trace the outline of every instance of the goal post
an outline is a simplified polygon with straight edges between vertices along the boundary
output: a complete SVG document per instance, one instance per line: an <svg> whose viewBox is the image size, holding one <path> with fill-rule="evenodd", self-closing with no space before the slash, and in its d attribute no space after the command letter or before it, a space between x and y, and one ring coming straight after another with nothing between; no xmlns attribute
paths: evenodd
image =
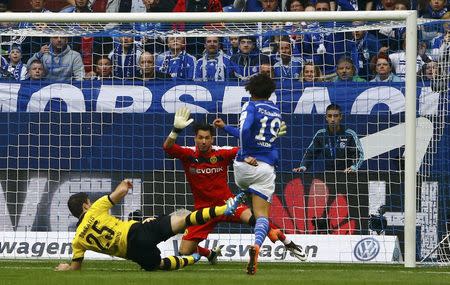
<svg viewBox="0 0 450 285"><path fill-rule="evenodd" d="M58 24L85 23L107 24L112 23L226 23L247 23L270 22L331 21L383 21L389 20L406 22L406 62L405 85L405 136L404 201L405 220L404 227L404 267L416 267L416 207L417 187L416 174L417 170L416 145L417 110L416 106L417 88L416 70L417 46L417 11L361 11L355 12L343 11L338 12L316 12L312 13L300 12L241 13L72 13L68 14L58 13L0 13L0 22L9 22L54 23ZM62 29L48 31L28 31L33 34L53 36L64 35L72 32ZM221 29L205 29L205 35L222 35ZM234 112L224 113L225 106L230 109L239 107L227 105L225 95L223 99L222 112L226 115ZM182 92L175 88L170 90L171 99L181 95L176 92ZM174 110L176 103L166 102L165 110ZM106 115L100 112L99 119L103 121L114 121ZM179 34L188 37L195 37L195 34L179 30ZM156 129L155 133L160 130L167 131L162 126L144 125ZM11 34L15 31L0 28L0 34ZM110 110L114 110L113 106L105 105L103 110L106 114ZM163 161L162 165L168 169L177 168L173 165L168 166ZM199 113L206 113L204 108L199 107ZM238 28L230 33L234 34L242 30ZM142 101L151 100L151 96L146 97ZM163 179L167 176L167 173L162 173ZM173 175L174 180L180 175ZM20 32L26 34L27 29ZM155 154L161 160L160 154ZM92 118L92 125L96 123ZM203 88L198 92L204 92ZM74 31L74 36L78 31ZM162 200L166 201L163 196Z"/></svg>

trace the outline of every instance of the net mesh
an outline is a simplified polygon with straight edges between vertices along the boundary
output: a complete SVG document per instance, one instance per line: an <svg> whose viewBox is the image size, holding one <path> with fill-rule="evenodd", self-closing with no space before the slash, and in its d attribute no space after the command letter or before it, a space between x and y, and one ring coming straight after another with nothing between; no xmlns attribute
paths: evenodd
<svg viewBox="0 0 450 285"><path fill-rule="evenodd" d="M288 135L280 140L280 164L277 170L277 182L271 210L271 220L287 234L372 236L384 239L398 236L403 252L404 194L404 80L405 74L404 23L392 21L360 23L262 23L162 24L144 23L122 24L4 24L0 30L3 53L2 60L0 146L1 161L0 230L13 241L40 232L65 239L75 229L76 219L70 216L65 203L69 195L81 191L87 191L93 200L111 191L123 177L134 178L135 189L112 213L124 219L137 210L144 216L164 215L181 208L193 209L194 201L181 163L164 155L162 144L172 128L173 114L180 106L189 107L196 121L211 123L218 116L231 125L237 125L241 106L249 97L243 87L252 75L262 72L270 74L277 82L276 101L289 128ZM436 250L441 236L446 236L448 192L447 133L448 58L445 21L421 21L419 25L419 42L417 64L417 129L418 219L419 237L418 260L431 257L434 262L447 263L446 255ZM338 136L325 136L315 144L311 143L319 132L327 129L326 108L331 103L339 104L344 115L341 126L351 130ZM245 225L221 224L213 231L227 236L217 242L250 243L251 228ZM238 140L217 129L215 143L220 146L238 146ZM339 254L338 261L367 261L367 256L348 250ZM179 145L194 146L194 132L189 128L176 140ZM393 71L389 82L384 82L383 72L386 62ZM344 174L343 170L359 162L357 173ZM398 260L398 254L386 254L382 262ZM238 193L230 168L229 179L233 193ZM19 51L23 65L11 64ZM13 249L7 257L25 257ZM68 253L59 252L46 257L65 257ZM302 165L308 169L303 173L292 173ZM310 258L321 262L311 248ZM241 234L241 241L235 241L235 234ZM40 75L33 67L43 69Z"/></svg>

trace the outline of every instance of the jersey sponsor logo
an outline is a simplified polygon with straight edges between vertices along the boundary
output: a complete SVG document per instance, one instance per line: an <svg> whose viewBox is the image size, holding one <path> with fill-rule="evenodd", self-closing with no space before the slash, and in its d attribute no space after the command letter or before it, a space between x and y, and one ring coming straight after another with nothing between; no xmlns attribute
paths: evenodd
<svg viewBox="0 0 450 285"><path fill-rule="evenodd" d="M372 238L365 238L357 243L354 249L354 254L357 259L361 261L369 261L375 258L378 254L380 249L380 245L378 241L376 239Z"/></svg>
<svg viewBox="0 0 450 285"><path fill-rule="evenodd" d="M200 168L190 167L189 170L191 174L213 174L221 172L225 171L223 167L203 168Z"/></svg>

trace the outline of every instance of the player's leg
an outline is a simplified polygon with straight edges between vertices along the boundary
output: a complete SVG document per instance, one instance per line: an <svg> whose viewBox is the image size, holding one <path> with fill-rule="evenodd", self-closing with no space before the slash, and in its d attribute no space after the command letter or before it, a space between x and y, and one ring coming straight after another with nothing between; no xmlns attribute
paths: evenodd
<svg viewBox="0 0 450 285"><path fill-rule="evenodd" d="M241 202L243 195L237 195L236 197L228 199L225 205L220 206L216 206L200 209L188 214L178 214L172 215L171 224L172 230L174 234L181 233L189 226L196 225L201 225L206 223L211 219L225 215L233 215L237 207Z"/></svg>
<svg viewBox="0 0 450 285"><path fill-rule="evenodd" d="M306 261L307 257L301 246L297 245L284 234L281 229L280 229L275 225L269 221L269 230L267 236L274 244L278 239L282 242L287 250L295 257L301 261ZM249 225L255 228L256 219L249 208L241 213L240 218L241 222ZM236 211L236 216L238 213Z"/></svg>
<svg viewBox="0 0 450 285"><path fill-rule="evenodd" d="M256 273L259 250L266 237L269 230L269 220L270 202L275 189L275 177L274 167L264 162L258 162L258 166L251 166L244 162L239 162L235 161L234 166L235 180L238 186L247 190L247 192L252 194L252 207L255 218L255 225L254 229L255 239L255 244L250 247L249 251L250 259L247 265L247 273L252 275Z"/></svg>
<svg viewBox="0 0 450 285"><path fill-rule="evenodd" d="M179 254L182 255L189 255L194 253L197 252L197 248L199 243L199 241L195 240L186 240L185 241L184 236L180 244L179 250ZM198 254L202 255L201 253Z"/></svg>
<svg viewBox="0 0 450 285"><path fill-rule="evenodd" d="M179 253L182 255L188 255L196 252L197 253L207 258L210 264L217 264L217 257L221 255L221 247L216 247L212 249L205 248L198 245L202 240L205 240L219 222L224 220L221 216L212 220L205 224L201 225L196 225L188 227L185 232L182 238L180 245Z"/></svg>
<svg viewBox="0 0 450 285"><path fill-rule="evenodd" d="M201 256L197 253L193 253L192 255L186 256L171 256L163 258L161 260L159 268L162 270L175 270L180 269L193 264L200 260Z"/></svg>

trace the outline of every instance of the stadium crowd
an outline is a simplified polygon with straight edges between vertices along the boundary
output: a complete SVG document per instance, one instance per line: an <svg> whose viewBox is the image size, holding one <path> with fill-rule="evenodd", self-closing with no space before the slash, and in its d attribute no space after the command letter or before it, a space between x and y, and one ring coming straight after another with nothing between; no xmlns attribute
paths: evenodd
<svg viewBox="0 0 450 285"><path fill-rule="evenodd" d="M323 81L338 82L400 82L404 80L406 64L405 41L405 28L378 27L365 30L350 28L366 24L361 22L346 23L326 22L285 23L282 32L288 27L291 32L300 27L307 32L249 35L222 37L213 36L203 37L162 36L154 37L137 36L101 37L28 37L22 36L2 37L1 78L19 81L45 79L55 81L120 79L145 81L163 79L176 79L200 81L224 81L231 80L246 81L255 74L266 73L275 79L286 81L317 82ZM310 13L317 11L405 10L417 9L420 17L435 20L450 18L449 6L446 0L384 0L366 1L344 0L335 1L325 0L114 0L59 0L60 5L49 5L58 1L35 0L23 1L29 6L18 6L7 0L0 0L0 12L14 12L29 9L30 13L125 12L239 12L302 11ZM444 72L439 63L450 41L450 26L444 21L435 21L432 25L420 25L417 64L416 69L419 81L429 81ZM43 29L43 24L21 23L1 23L2 28L28 28ZM161 28L156 24L136 24L129 27L140 31ZM339 27L347 24L347 31L325 32L322 30ZM173 26L179 30L185 27Z"/></svg>

